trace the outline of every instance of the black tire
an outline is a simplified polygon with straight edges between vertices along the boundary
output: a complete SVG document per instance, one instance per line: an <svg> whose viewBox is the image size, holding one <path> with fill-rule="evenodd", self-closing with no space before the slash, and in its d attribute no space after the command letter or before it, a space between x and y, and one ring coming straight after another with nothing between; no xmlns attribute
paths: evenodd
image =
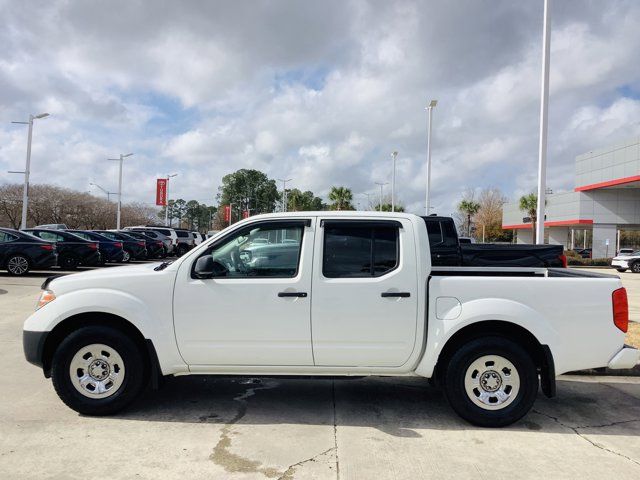
<svg viewBox="0 0 640 480"><path fill-rule="evenodd" d="M632 272L635 273L640 273L640 261L635 261L630 267Z"/></svg>
<svg viewBox="0 0 640 480"><path fill-rule="evenodd" d="M15 254L9 256L6 261L5 266L8 273L13 276L21 276L27 274L31 268L31 263L28 257L20 254Z"/></svg>
<svg viewBox="0 0 640 480"><path fill-rule="evenodd" d="M60 257L58 261L58 265L61 269L66 270L74 270L78 268L80 262L78 257L74 255L65 255Z"/></svg>
<svg viewBox="0 0 640 480"><path fill-rule="evenodd" d="M134 341L118 330L109 327L99 326L87 326L74 331L63 340L56 350L53 357L51 374L54 387L61 400L70 408L82 414L96 416L111 415L123 409L136 399L143 389L146 377L145 358ZM75 355L83 348L95 344L102 344L114 350L122 359L124 366L124 375L121 385L111 394L103 398L90 398L77 390L72 381L70 366Z"/></svg>
<svg viewBox="0 0 640 480"><path fill-rule="evenodd" d="M133 255L131 251L127 249L124 249L124 255L122 261L122 263L129 263L133 259Z"/></svg>
<svg viewBox="0 0 640 480"><path fill-rule="evenodd" d="M181 257L183 255L187 252L187 247L181 244L179 244L177 248L177 257Z"/></svg>
<svg viewBox="0 0 640 480"><path fill-rule="evenodd" d="M621 272L626 272L627 269L625 268L616 268L617 271L623 273Z"/></svg>
<svg viewBox="0 0 640 480"><path fill-rule="evenodd" d="M529 412L536 398L538 387L538 377L536 367L531 357L520 345L506 338L497 336L492 336L472 340L458 349L450 358L445 368L444 389L448 401L457 414L472 424L483 427L501 427L509 425L517 421ZM520 380L520 386L512 400L502 408L492 405L488 407L481 407L476 404L466 390L465 385L465 377L472 364L484 356L497 356L507 360L514 366ZM486 374L490 374L491 370L487 370ZM485 408L498 408L492 410Z"/></svg>

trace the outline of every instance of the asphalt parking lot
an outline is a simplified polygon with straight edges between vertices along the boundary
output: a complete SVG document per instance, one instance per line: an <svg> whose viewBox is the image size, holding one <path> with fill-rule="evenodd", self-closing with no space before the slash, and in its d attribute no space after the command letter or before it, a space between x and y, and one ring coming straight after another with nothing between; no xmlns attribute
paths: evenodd
<svg viewBox="0 0 640 480"><path fill-rule="evenodd" d="M615 377L563 377L558 384L558 397L550 401L540 394L532 412L514 426L497 430L476 428L459 419L448 406L441 392L428 386L425 380L408 378L343 380L267 379L180 377L168 380L159 392L148 392L127 411L112 418L82 417L60 403L49 380L22 358L21 323L33 310L41 282L49 273L35 273L20 279L0 274L0 393L0 478L119 478L324 479L525 478L640 479L640 378ZM621 274L632 304L632 317L640 312L640 275Z"/></svg>

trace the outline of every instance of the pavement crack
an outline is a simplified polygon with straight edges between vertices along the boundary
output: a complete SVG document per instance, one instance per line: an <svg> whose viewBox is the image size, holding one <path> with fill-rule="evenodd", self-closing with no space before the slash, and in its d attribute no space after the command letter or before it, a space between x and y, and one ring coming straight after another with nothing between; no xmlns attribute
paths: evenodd
<svg viewBox="0 0 640 480"><path fill-rule="evenodd" d="M589 443L593 446L599 449L610 453L630 461L640 466L640 462L632 458L603 446L590 439L579 431L579 429L590 428L596 428L640 421L640 420L635 420L616 422L598 426L581 426L575 427L565 424L557 417L533 409L532 412L553 420L560 425L574 432L578 436Z"/></svg>
<svg viewBox="0 0 640 480"><path fill-rule="evenodd" d="M314 456L296 463L289 466L285 471L277 480L291 480L294 478L293 475L297 467L301 466L306 463L311 462L315 462L318 458L331 452L335 450L335 447L332 447Z"/></svg>
<svg viewBox="0 0 640 480"><path fill-rule="evenodd" d="M337 480L339 480L340 476L339 463L338 449L337 434L337 418L336 405L335 384L335 380L332 380L332 392L333 414L333 424L334 442L335 456L336 472L336 476Z"/></svg>

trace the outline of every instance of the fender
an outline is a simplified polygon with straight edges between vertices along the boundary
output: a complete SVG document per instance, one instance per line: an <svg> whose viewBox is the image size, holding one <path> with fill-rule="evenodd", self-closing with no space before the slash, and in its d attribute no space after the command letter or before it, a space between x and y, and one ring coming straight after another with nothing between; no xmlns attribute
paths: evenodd
<svg viewBox="0 0 640 480"><path fill-rule="evenodd" d="M460 314L455 320L441 320L436 318L434 302L430 306L428 322L425 353L415 369L417 375L429 378L432 376L440 354L445 345L457 332L470 325L485 321L504 321L520 326L528 331L542 344L548 346L554 358L557 351L561 351L561 342L557 333L539 312L524 304L511 300L500 298L484 298L463 302Z"/></svg>
<svg viewBox="0 0 640 480"><path fill-rule="evenodd" d="M118 316L128 321L141 332L144 338L152 342L157 354L161 370L164 375L188 371L187 367L179 354L175 341L171 311L171 299L167 302L159 304L158 309L164 309L163 315L152 312L144 302L129 293L119 290L99 288L92 288L72 291L62 294L53 301L33 313L24 323L24 331L49 332L66 319L84 313L106 313Z"/></svg>

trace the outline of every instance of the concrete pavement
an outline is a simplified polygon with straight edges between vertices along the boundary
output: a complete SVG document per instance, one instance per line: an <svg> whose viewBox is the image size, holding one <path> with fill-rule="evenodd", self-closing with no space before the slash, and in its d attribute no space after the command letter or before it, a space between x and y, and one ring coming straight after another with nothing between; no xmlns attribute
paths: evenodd
<svg viewBox="0 0 640 480"><path fill-rule="evenodd" d="M21 323L33 309L42 277L13 278L0 275L0 307L0 393L0 479L54 478L58 479L115 478L262 479L266 478L301 479L402 479L495 478L640 479L640 379L602 377L565 377L558 383L558 397L550 401L540 394L532 412L517 424L505 429L480 429L463 422L449 408L441 392L428 386L426 380L410 378L373 378L356 380L215 378L210 376L173 378L158 392L149 391L127 411L112 418L83 417L68 409L58 399L49 380L45 380L39 370L24 361L21 343Z"/></svg>

